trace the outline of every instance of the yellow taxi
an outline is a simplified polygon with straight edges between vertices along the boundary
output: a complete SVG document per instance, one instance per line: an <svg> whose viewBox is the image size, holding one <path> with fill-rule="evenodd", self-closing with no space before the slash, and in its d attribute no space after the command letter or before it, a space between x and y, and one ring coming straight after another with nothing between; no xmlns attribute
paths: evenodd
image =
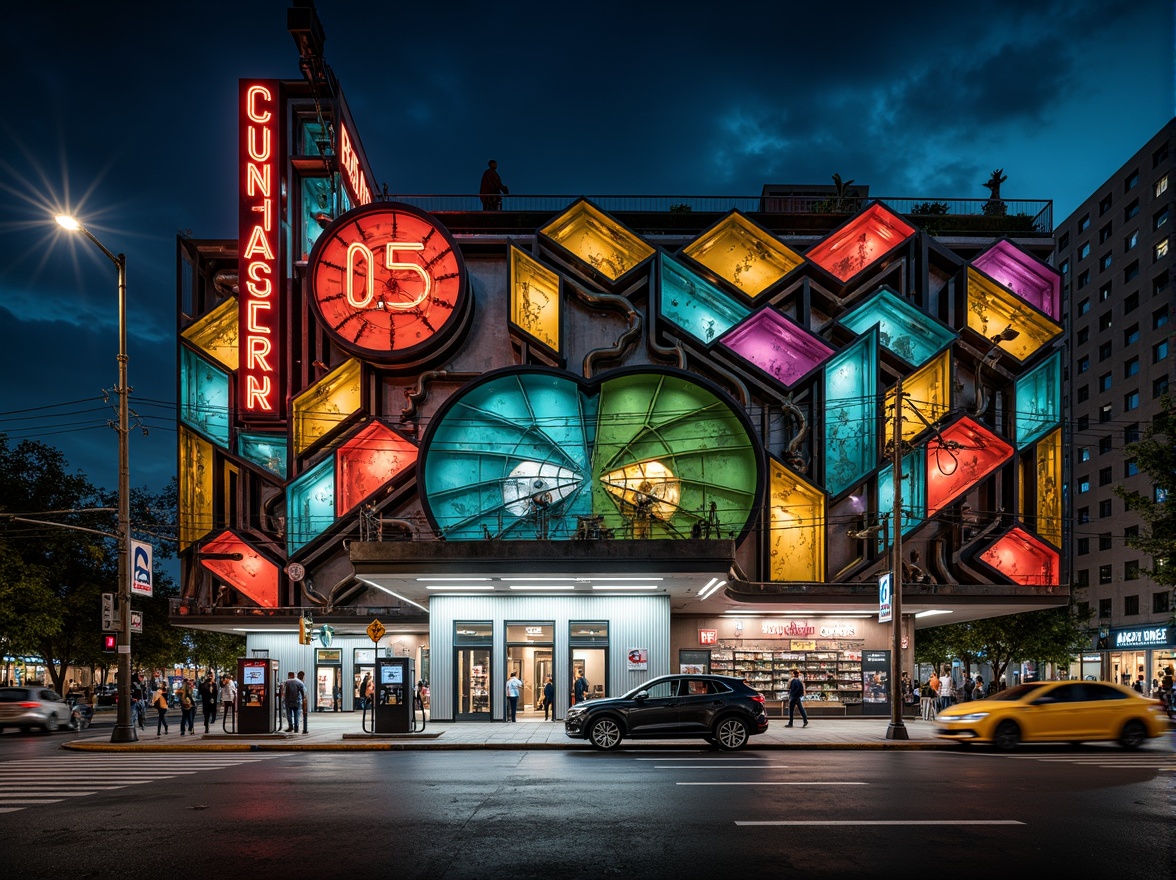
<svg viewBox="0 0 1176 880"><path fill-rule="evenodd" d="M958 704L938 712L936 736L965 743L986 743L1003 750L1013 749L1021 742L1079 742L1102 740L1116 741L1126 749L1136 749L1147 739L1161 736L1168 724L1159 700L1144 698L1130 688L1106 682L1080 681L1041 681L1014 686L986 698Z"/></svg>

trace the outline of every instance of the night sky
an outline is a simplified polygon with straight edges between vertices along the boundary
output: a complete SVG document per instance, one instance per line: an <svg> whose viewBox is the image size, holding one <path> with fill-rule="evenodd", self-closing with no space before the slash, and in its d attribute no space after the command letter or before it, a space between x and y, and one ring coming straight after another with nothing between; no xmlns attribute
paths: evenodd
<svg viewBox="0 0 1176 880"><path fill-rule="evenodd" d="M963 3L596 3L592 4L356 3L321 0L326 58L344 89L377 181L394 193L473 193L491 156L512 194L757 195L764 183L829 184L835 172L882 197L985 198L990 171L1003 167L1005 199L1053 199L1055 221L1063 219L1174 115L1172 0ZM115 487L115 411L101 396L116 383L117 321L115 267L90 243L57 229L53 214L70 210L110 249L128 255L131 405L150 432L131 439L132 484L159 490L175 472L175 237L183 229L200 239L237 237L236 90L239 77L300 78L297 49L286 30L287 0L92 3L43 0L4 7L0 44L9 72L0 130L0 375L0 433L52 443L99 486Z"/></svg>

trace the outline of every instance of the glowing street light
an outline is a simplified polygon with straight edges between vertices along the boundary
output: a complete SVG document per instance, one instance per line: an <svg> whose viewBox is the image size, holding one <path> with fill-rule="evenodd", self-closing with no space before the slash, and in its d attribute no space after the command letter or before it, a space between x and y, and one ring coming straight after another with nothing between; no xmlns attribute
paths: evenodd
<svg viewBox="0 0 1176 880"><path fill-rule="evenodd" d="M118 275L118 320L119 328L118 385L115 390L119 398L118 441L118 518L117 534L119 618L118 635L118 697L116 722L110 741L114 743L137 742L138 738L131 716L130 679L130 573L129 560L130 538L129 436L129 388L127 380L126 255L112 253L87 229L72 216L61 214L54 218L61 227L72 232L81 232L103 252L116 266Z"/></svg>

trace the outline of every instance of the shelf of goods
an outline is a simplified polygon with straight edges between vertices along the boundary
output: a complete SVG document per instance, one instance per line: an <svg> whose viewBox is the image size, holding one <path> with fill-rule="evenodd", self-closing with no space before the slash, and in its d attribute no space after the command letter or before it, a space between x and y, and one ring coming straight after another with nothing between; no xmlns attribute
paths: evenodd
<svg viewBox="0 0 1176 880"><path fill-rule="evenodd" d="M788 688L793 667L803 672L806 690L805 701L806 711L821 715L854 714L860 712L863 688L861 668L861 648L837 650L799 651L721 649L710 652L710 669L713 674L740 676L764 696L769 716L781 716L787 713Z"/></svg>

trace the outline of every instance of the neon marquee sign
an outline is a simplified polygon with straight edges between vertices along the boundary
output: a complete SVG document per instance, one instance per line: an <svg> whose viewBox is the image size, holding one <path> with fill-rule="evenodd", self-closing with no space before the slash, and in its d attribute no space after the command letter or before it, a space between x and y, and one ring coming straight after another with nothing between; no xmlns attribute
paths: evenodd
<svg viewBox="0 0 1176 880"><path fill-rule="evenodd" d="M240 199L239 233L240 250L238 403L240 412L247 417L281 417L281 269L279 243L279 143L280 127L277 80L240 81Z"/></svg>
<svg viewBox="0 0 1176 880"><path fill-rule="evenodd" d="M345 183L355 205L366 205L372 201L371 191L358 155L353 145L353 139L346 125L341 120L338 126L339 132L339 142L338 153Z"/></svg>

